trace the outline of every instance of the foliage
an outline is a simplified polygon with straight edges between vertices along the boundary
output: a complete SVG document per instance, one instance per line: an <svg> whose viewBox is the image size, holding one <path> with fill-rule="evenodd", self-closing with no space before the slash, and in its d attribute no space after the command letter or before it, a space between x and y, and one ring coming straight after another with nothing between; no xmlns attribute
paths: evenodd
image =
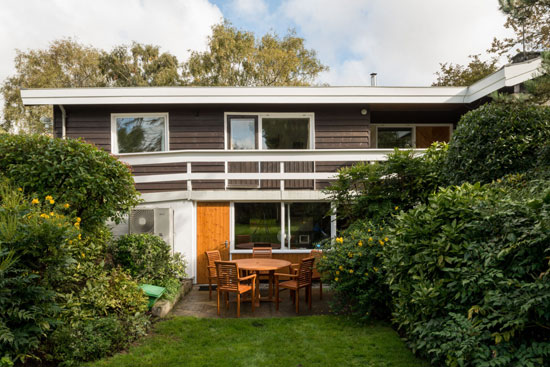
<svg viewBox="0 0 550 367"><path fill-rule="evenodd" d="M489 75L493 73L498 69L497 65L498 59L494 58L488 61L482 61L479 54L477 55L469 55L470 61L467 66L449 63L440 63L441 70L435 73L437 80L431 85L436 86L469 86Z"/></svg>
<svg viewBox="0 0 550 367"><path fill-rule="evenodd" d="M282 38L273 33L266 34L258 40L252 32L238 30L229 23L225 22L212 27L212 34L209 38L207 52L193 52L184 67L185 76L191 85L208 86L300 86L312 84L320 73L329 69L317 59L315 51L306 49L304 45L304 39L296 36L294 32L290 32Z"/></svg>
<svg viewBox="0 0 550 367"><path fill-rule="evenodd" d="M71 139L64 140L35 135L17 135L1 134L0 139L0 171L28 193L34 193L41 203L47 194L54 196L58 202L66 203L75 215L82 219L82 225L87 228L103 223L109 218L119 222L122 215L127 212L139 202L138 193L135 189L130 169L108 153L82 141Z"/></svg>
<svg viewBox="0 0 550 367"><path fill-rule="evenodd" d="M443 143L435 143L423 155L417 155L412 151L400 151L396 149L393 153L388 155L388 160L373 164L365 163L359 163L351 167L339 170L337 181L325 190L331 200L335 203L340 226L344 228L355 220L363 218L377 222L390 217L396 206L405 210L412 207L418 203L425 201L429 194L435 191L441 183L441 177L440 170L447 151L447 145Z"/></svg>
<svg viewBox="0 0 550 367"><path fill-rule="evenodd" d="M101 72L105 77L109 86L123 87L140 86L177 86L182 85L182 78L180 72L180 64L177 57L167 52L160 53L160 47L148 44L141 44L134 42L131 46L123 45L114 47L111 52L102 51L99 61L99 68Z"/></svg>
<svg viewBox="0 0 550 367"><path fill-rule="evenodd" d="M145 338L137 345L130 347L127 353L120 353L111 358L95 362L90 366L170 366L181 365L183 360L186 367L211 366L317 366L419 367L428 365L413 355L390 327L381 323L360 324L346 317L326 316L316 316L260 319L256 318L210 318L178 317L157 323L153 334ZM212 343L222 335L224 343Z"/></svg>
<svg viewBox="0 0 550 367"><path fill-rule="evenodd" d="M465 114L461 119L453 135L443 169L450 183L457 184L464 182L477 182L488 183L507 174L523 172L533 168L536 164L541 147L550 140L550 108L528 104L511 102L507 104L501 103L495 103L487 104Z"/></svg>
<svg viewBox="0 0 550 367"><path fill-rule="evenodd" d="M548 260L550 253L550 192L547 180L527 182L523 176L511 176L504 181L484 186L478 183L440 189L427 203L398 215L389 236L390 240L385 248L384 267L394 299L393 316L398 327L406 333L409 345L436 365L461 366L524 366L545 365L550 355L550 339L547 331L550 326L550 264Z"/></svg>
<svg viewBox="0 0 550 367"><path fill-rule="evenodd" d="M550 101L550 51L541 53L542 63L540 71L540 75L536 78L525 82L525 86L527 91L532 97L535 101L542 104L543 103Z"/></svg>
<svg viewBox="0 0 550 367"><path fill-rule="evenodd" d="M78 242L79 235L65 209L60 205L47 202L38 203L25 200L22 189L16 190L0 179L0 356L4 358L2 364L9 364L9 360L18 361L39 358L37 351L45 335L59 323L57 317L60 311L59 303L51 284L59 280L61 271L73 262L68 249L69 242Z"/></svg>
<svg viewBox="0 0 550 367"><path fill-rule="evenodd" d="M550 0L499 0L500 8L507 16L504 27L511 30L515 35L512 37L507 37L501 40L494 38L489 52L496 53L500 56L504 54L515 54L521 52L525 57L531 51L538 51L550 49Z"/></svg>
<svg viewBox="0 0 550 367"><path fill-rule="evenodd" d="M97 66L100 54L98 49L83 45L72 39L60 39L51 43L47 49L30 50L25 52L18 50L14 61L16 70L15 75L8 77L1 87L2 94L4 101L3 120L0 126L7 131L18 131L28 133L43 133L51 131L53 118L52 109L48 106L23 106L20 94L21 88L57 88L105 86L105 79Z"/></svg>
<svg viewBox="0 0 550 367"><path fill-rule="evenodd" d="M183 279L185 276L185 268L186 264L181 254L177 253L173 255L170 246L163 239L158 236L150 234L131 234L122 236L114 242L111 248L114 263L125 269L135 278L145 282L166 281L169 279Z"/></svg>
<svg viewBox="0 0 550 367"><path fill-rule="evenodd" d="M323 275L323 279L331 285L331 290L335 293L333 298L332 311L339 313L348 313L366 319L370 318L387 319L390 313L391 300L382 269L382 259L383 249L389 239L384 234L384 229L374 224L358 220L334 240L328 240L323 246L323 255L317 265L319 272Z"/></svg>

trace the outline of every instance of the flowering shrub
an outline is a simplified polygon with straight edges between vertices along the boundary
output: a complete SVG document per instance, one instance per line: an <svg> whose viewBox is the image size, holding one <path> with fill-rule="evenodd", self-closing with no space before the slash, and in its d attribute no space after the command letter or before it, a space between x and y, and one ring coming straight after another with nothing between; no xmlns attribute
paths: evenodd
<svg viewBox="0 0 550 367"><path fill-rule="evenodd" d="M463 366L547 366L550 359L550 230L550 192L548 179L527 181L523 177L512 176L503 181L486 186L465 184L461 186L442 189L426 203L397 216L385 250L384 265L394 300L393 317L400 329L406 333L409 345L436 365Z"/></svg>
<svg viewBox="0 0 550 367"><path fill-rule="evenodd" d="M353 314L363 318L385 318L389 316L390 305L389 291L384 282L384 274L382 264L383 249L387 245L389 240L384 229L369 222L357 221L332 242L329 240L323 244L323 254L317 266L325 281L330 283L332 289L335 293L334 300L332 307L335 312L344 312Z"/></svg>

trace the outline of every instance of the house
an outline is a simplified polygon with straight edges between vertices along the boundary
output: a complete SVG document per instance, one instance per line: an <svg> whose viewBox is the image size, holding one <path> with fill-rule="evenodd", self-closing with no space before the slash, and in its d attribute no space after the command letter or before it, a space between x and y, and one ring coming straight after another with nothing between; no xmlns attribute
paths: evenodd
<svg viewBox="0 0 550 367"><path fill-rule="evenodd" d="M496 91L515 92L525 80L531 79L540 65L540 58L507 66L469 87L283 87L261 88L229 87L87 88L77 89L28 89L21 92L24 105L54 105L54 135L65 138L82 138L112 153L132 167L137 188L145 201L125 225L114 228L119 234L129 229L159 232L172 243L174 250L184 253L189 262L188 272L200 283L207 283L205 250L218 249L232 258L249 257L253 244L264 243L273 246L275 256L296 262L321 240L336 235L337 219L326 217L330 204L322 191L334 176L338 168L360 161L372 162L384 160L393 147L423 149L435 141L448 141L462 115L487 100L490 93Z"/></svg>

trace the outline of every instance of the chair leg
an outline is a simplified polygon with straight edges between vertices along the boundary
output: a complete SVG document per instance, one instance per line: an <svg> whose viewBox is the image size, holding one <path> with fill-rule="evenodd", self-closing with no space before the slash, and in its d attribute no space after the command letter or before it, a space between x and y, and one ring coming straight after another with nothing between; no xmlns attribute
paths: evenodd
<svg viewBox="0 0 550 367"><path fill-rule="evenodd" d="M323 284L321 279L319 279L320 287L320 298L322 301L323 297Z"/></svg>
<svg viewBox="0 0 550 367"><path fill-rule="evenodd" d="M229 309L229 293L227 292L225 292L225 297L226 309Z"/></svg>
<svg viewBox="0 0 550 367"><path fill-rule="evenodd" d="M276 309L278 312L279 308L279 301L280 303L279 294L279 283L277 282L275 282L275 289L276 305Z"/></svg>
<svg viewBox="0 0 550 367"><path fill-rule="evenodd" d="M295 292L295 298L296 312L298 315L299 311L299 288L297 288Z"/></svg>
<svg viewBox="0 0 550 367"><path fill-rule="evenodd" d="M212 287L211 278L209 278L209 300L212 300Z"/></svg>
<svg viewBox="0 0 550 367"><path fill-rule="evenodd" d="M218 288L217 293L217 313L219 317L220 315L220 292Z"/></svg>
<svg viewBox="0 0 550 367"><path fill-rule="evenodd" d="M309 295L308 300L308 306L310 311L312 307L312 285L311 285L306 289L308 290L306 290Z"/></svg>
<svg viewBox="0 0 550 367"><path fill-rule="evenodd" d="M240 293L237 293L237 318L240 318L240 311L241 301L241 297Z"/></svg>
<svg viewBox="0 0 550 367"><path fill-rule="evenodd" d="M255 288L253 284L252 287L252 296L251 301L252 309L252 313L254 313L255 307Z"/></svg>

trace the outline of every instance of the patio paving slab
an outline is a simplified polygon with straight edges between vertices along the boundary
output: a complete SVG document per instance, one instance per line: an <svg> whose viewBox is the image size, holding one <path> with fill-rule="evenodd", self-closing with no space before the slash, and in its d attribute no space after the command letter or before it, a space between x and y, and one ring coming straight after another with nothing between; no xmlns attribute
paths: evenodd
<svg viewBox="0 0 550 367"><path fill-rule="evenodd" d="M305 296L305 290L300 291L300 313L296 314L294 306L290 298L288 289L280 293L281 301L277 312L275 302L261 301L260 307L256 307L254 313L251 312L251 306L250 302L243 302L241 305L241 318L262 318L285 317L317 315L329 314L329 305L332 295L329 287L323 287L323 300L319 300L319 284L314 284L312 291L312 309L309 311ZM169 315L174 316L191 316L203 318L218 318L217 310L216 291L212 292L212 300L209 300L209 291L199 290L199 286L195 285L191 291L175 305ZM236 318L236 295L230 295L230 299L229 310L222 306L220 318ZM260 288L263 296L268 294L267 284L262 284Z"/></svg>

